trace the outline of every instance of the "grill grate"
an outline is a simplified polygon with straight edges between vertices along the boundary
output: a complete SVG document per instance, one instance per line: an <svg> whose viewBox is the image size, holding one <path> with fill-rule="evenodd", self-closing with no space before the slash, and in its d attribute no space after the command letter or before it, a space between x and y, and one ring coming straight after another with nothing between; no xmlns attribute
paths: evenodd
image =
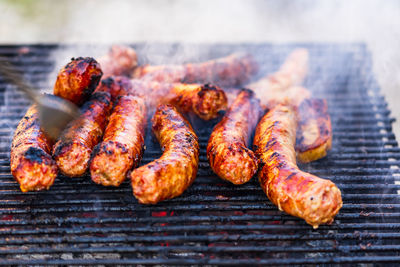
<svg viewBox="0 0 400 267"><path fill-rule="evenodd" d="M87 177L72 179L60 176L48 192L21 193L10 173L9 162L10 138L19 120L26 110L28 102L0 77L0 264L111 264L227 264L231 265L258 264L394 263L400 261L400 168L400 151L391 127L392 119L386 103L372 74L371 56L363 44L334 45L330 44L301 44L310 50L310 73L305 84L316 96L328 99L333 128L333 148L327 158L301 167L308 172L333 180L342 191L344 205L333 224L314 230L303 221L280 212L267 199L255 179L243 186L235 187L215 177L209 167L205 155L206 143L213 124L198 121L195 126L201 142L200 165L197 180L181 197L152 206L139 205L132 195L129 183L125 182L118 188L107 188L96 185ZM181 51L196 51L185 60L193 61L222 56L234 51L244 49L256 55L261 65L260 74L274 71L296 45L247 44L239 45L198 45L160 44L148 45L135 45L142 62L159 63L167 58L174 62L182 62ZM70 56L79 56L76 51L94 51L92 46L33 45L23 46L0 46L0 55L7 57L26 73L25 77L39 88L51 88L55 75L46 80L55 67L52 58L55 51L71 51ZM160 154L160 149L148 133L146 143L147 147L142 164L147 163Z"/></svg>

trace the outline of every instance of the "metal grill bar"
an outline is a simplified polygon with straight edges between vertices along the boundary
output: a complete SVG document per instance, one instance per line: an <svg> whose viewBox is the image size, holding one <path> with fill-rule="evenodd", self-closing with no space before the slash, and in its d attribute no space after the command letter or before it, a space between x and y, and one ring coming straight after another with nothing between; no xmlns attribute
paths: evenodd
<svg viewBox="0 0 400 267"><path fill-rule="evenodd" d="M393 119L373 75L370 55L363 44L334 45L326 44L301 44L311 51L310 73L305 85L313 91L315 96L327 98L333 125L333 147L326 159L300 166L304 170L334 181L342 191L344 204L334 223L314 230L303 221L280 212L267 199L255 179L245 185L237 187L221 181L210 170L205 153L205 149L209 134L215 122L195 125L200 141L201 152L198 176L195 183L181 197L153 206L140 205L133 197L129 183L125 182L118 188L106 188L93 184L88 177L73 179L60 175L52 188L46 192L20 192L10 173L9 160L9 147L12 134L29 103L0 77L0 247L0 265L32 264L77 265L107 264L112 265L149 264L177 264L242 265L246 264L269 265L291 264L394 263L400 261L400 181L400 149L391 128ZM38 89L52 88L55 77L48 77L55 67L52 54L71 52L70 56L90 55L108 47L93 46L35 45L19 46L0 46L0 56L8 57ZM246 50L256 55L263 73L273 72L296 45L245 44L241 45L192 45L200 54L194 58L187 58L185 62L222 56L238 50ZM179 64L181 45L155 44L161 53L153 57L162 61L162 53L169 52L164 58ZM149 135L146 142L148 148L141 164L149 162L160 155L160 150ZM148 50L148 44L135 45L139 55ZM141 63L160 63L138 58ZM75 51L85 51L81 55Z"/></svg>

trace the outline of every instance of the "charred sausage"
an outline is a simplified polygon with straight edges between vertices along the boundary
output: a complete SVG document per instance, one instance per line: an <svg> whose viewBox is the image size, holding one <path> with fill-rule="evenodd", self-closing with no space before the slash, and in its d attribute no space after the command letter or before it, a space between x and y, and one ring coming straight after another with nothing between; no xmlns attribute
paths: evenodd
<svg viewBox="0 0 400 267"><path fill-rule="evenodd" d="M220 177L235 184L242 184L249 181L257 171L258 165L258 161L253 152L248 147L249 141L261 114L261 110L258 99L256 99L253 92L245 89L241 91L220 122L214 128L207 145L207 156L212 170Z"/></svg>
<svg viewBox="0 0 400 267"><path fill-rule="evenodd" d="M95 92L106 92L110 93L113 104L119 96L127 95L132 93L132 84L130 80L130 79L124 76L110 76L110 77L103 79L102 80L99 85L96 89Z"/></svg>
<svg viewBox="0 0 400 267"><path fill-rule="evenodd" d="M11 168L11 172L15 179L19 182L21 191L23 192L47 189L53 184L58 172L57 166L51 155L52 143L51 139L46 136L40 127L38 113L36 105L32 105L21 120L18 125L14 135L11 147L11 157L10 162Z"/></svg>
<svg viewBox="0 0 400 267"><path fill-rule="evenodd" d="M70 101L78 105L82 105L90 96L94 90L97 86L101 78L103 73L98 62L92 58L88 57L84 58L81 57L77 58L73 58L64 68L59 71L56 82L54 88L54 95L61 97Z"/></svg>
<svg viewBox="0 0 400 267"><path fill-rule="evenodd" d="M220 86L237 86L248 82L253 74L254 75L258 70L258 65L253 57L249 54L240 53L237 53L221 58L198 63L179 65L170 65L150 66L148 65L136 68L133 74L133 78L140 78L146 80L151 80L160 82L177 83L175 82L192 83L211 83Z"/></svg>
<svg viewBox="0 0 400 267"><path fill-rule="evenodd" d="M128 171L133 167L137 167L141 159L144 148L144 136L146 121L146 107L143 99L139 97L127 95L128 96L120 96L117 100L112 113L102 141L94 150L94 155L90 167L91 177L94 182L107 186L119 186L124 180Z"/></svg>
<svg viewBox="0 0 400 267"><path fill-rule="evenodd" d="M334 217L342 206L341 192L333 182L323 179L302 171L297 167L296 162L295 146L297 122L295 113L290 106L278 105L271 110L262 118L257 127L254 139L254 146L255 152L260 161L259 181L262 188L270 200L282 210L294 216L302 218L309 224L316 228L321 224L333 222Z"/></svg>
<svg viewBox="0 0 400 267"><path fill-rule="evenodd" d="M106 92L96 92L91 97L81 108L81 115L75 120L69 123L66 128L61 134L60 138L54 146L53 151L53 155L61 172L70 177L82 176L87 170L92 150L100 141L107 123L107 118L111 108L110 94Z"/></svg>
<svg viewBox="0 0 400 267"><path fill-rule="evenodd" d="M225 94L223 90L216 86L208 84L203 85L191 84L175 84L171 89L166 97L164 101L172 104L179 108L180 111L187 113L192 112L200 118L204 120L209 120L217 118L221 111L225 111L227 107L227 99Z"/></svg>
<svg viewBox="0 0 400 267"><path fill-rule="evenodd" d="M224 111L227 107L227 99L223 90L216 86L207 84L203 85L195 84L186 84L176 83L172 84L166 83L161 83L152 81L132 80L133 92L138 95L142 95L146 98L149 109L153 109L160 104L167 104L169 103L175 105L180 111L185 113L192 112L202 119L207 120L213 119L217 117L221 111Z"/></svg>
<svg viewBox="0 0 400 267"><path fill-rule="evenodd" d="M157 109L152 119L152 129L159 142L163 152L162 156L148 164L133 170L130 175L133 191L133 193L140 203L147 204L154 204L164 200L173 198L182 194L193 182L197 174L199 158L199 148L198 139L191 126L172 105L160 105Z"/></svg>

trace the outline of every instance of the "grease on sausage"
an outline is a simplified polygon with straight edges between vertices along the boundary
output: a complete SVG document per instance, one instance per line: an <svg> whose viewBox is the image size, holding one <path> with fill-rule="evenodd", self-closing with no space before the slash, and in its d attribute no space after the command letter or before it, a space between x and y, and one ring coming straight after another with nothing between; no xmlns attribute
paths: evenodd
<svg viewBox="0 0 400 267"><path fill-rule="evenodd" d="M181 112L187 113L192 112L200 118L204 120L210 120L218 117L221 111L227 110L227 99L223 90L219 87L208 84L203 85L197 84L167 83L161 83L152 81L132 80L133 92L138 95L142 95L146 99L149 109L153 109L160 104L174 104L179 110Z"/></svg>
<svg viewBox="0 0 400 267"><path fill-rule="evenodd" d="M296 164L295 143L297 122L295 113L290 106L278 105L271 110L262 118L257 127L254 139L254 146L255 152L260 161L261 168L258 175L261 187L271 201L280 209L294 216L302 218L309 224L316 228L321 224L333 222L334 217L342 206L341 192L334 183L330 181L299 170Z"/></svg>
<svg viewBox="0 0 400 267"><path fill-rule="evenodd" d="M137 167L142 157L144 146L144 135L147 117L145 104L143 98L128 95L126 96L120 96L117 100L113 111L111 115L102 141L95 149L94 155L90 167L91 177L94 182L107 186L119 186L124 180L128 171L133 168Z"/></svg>
<svg viewBox="0 0 400 267"><path fill-rule="evenodd" d="M214 128L207 145L207 156L211 167L216 174L223 179L231 182L234 184L242 184L248 182L257 171L258 165L258 161L253 152L248 147L249 141L261 114L261 110L258 99L256 99L252 91L248 90L242 90L239 94L222 119Z"/></svg>
<svg viewBox="0 0 400 267"><path fill-rule="evenodd" d="M47 189L53 184L58 172L57 166L51 155L52 143L51 139L46 136L40 128L37 106L36 105L32 105L21 120L18 125L12 141L10 162L11 168L11 172L15 179L19 182L21 191L23 192Z"/></svg>
<svg viewBox="0 0 400 267"><path fill-rule="evenodd" d="M98 62L92 58L88 57L83 58L79 57L77 58L72 58L70 62L62 69L59 71L56 82L54 88L54 95L61 97L70 101L78 105L82 105L90 96L94 90L97 86L101 78L103 73Z"/></svg>
<svg viewBox="0 0 400 267"><path fill-rule="evenodd" d="M93 149L100 141L107 123L108 116L111 108L111 98L109 93L105 92L95 92L92 96L81 108L81 115L75 120L69 123L66 128L61 134L60 138L54 146L53 151L53 155L61 172L70 177L82 176L87 170L92 151Z"/></svg>
<svg viewBox="0 0 400 267"><path fill-rule="evenodd" d="M198 139L191 126L172 105L160 105L157 109L152 119L152 129L159 142L163 152L162 156L148 164L133 170L130 175L133 191L133 193L140 203L147 204L154 204L164 200L173 198L182 194L193 182L197 174L199 158L199 148Z"/></svg>

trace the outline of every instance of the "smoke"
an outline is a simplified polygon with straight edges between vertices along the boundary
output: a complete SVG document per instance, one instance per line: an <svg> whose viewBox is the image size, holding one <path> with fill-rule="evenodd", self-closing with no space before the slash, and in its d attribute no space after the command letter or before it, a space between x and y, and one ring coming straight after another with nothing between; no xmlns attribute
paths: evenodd
<svg viewBox="0 0 400 267"><path fill-rule="evenodd" d="M295 1L283 0L271 1L251 0L247 1L233 0L210 0L198 1L158 0L140 1L116 0L58 1L45 0L27 1L0 1L1 24L0 22L0 43L38 43L46 42L79 44L68 49L62 47L53 54L55 65L54 72L49 75L49 81L46 91L51 91L58 71L63 66L74 56L92 56L97 57L105 53L110 43L141 43L140 61L156 64L196 61L212 52L190 44L262 42L284 43L293 42L366 42L373 55L374 70L384 93L391 96L387 99L393 116L400 118L400 106L396 103L399 96L397 89L400 85L400 49L400 5L398 1L361 0L319 1L309 0ZM178 43L181 45L159 46L158 42L167 43ZM400 126L397 122L394 127L395 134L400 135ZM98 44L105 44L100 49Z"/></svg>
<svg viewBox="0 0 400 267"><path fill-rule="evenodd" d="M393 97L387 98L394 117L400 118L399 92L400 80L400 2L376 0L370 1L361 0L321 1L304 0L300 1L279 0L273 1L249 0L189 0L185 1L171 0L149 0L145 1L113 0L88 0L84 1L72 0L67 1L37 0L27 2L31 5L21 5L22 1L0 1L0 43L62 43L74 45L56 49L51 56L55 63L54 70L48 77L48 85L44 90L51 93L58 72L72 57L85 56L98 57L106 53L109 44L140 43L139 61L155 64L193 62L206 57L214 52L192 44L227 43L252 43L271 42L275 43L328 42L366 42L373 55L374 71L384 93ZM397 121L394 125L394 132L400 137L400 125ZM10 129L15 127L11 121L1 121ZM179 43L179 45L159 46L159 43ZM4 113L7 109L7 102L0 111Z"/></svg>
<svg viewBox="0 0 400 267"><path fill-rule="evenodd" d="M192 44L222 43L265 42L283 43L294 42L366 42L373 54L374 70L384 93L393 96L387 99L395 117L400 117L400 106L396 104L398 97L397 89L400 85L400 75L396 75L400 70L400 16L400 5L399 1L359 0L321 1L307 0L297 1L281 0L271 1L251 0L247 1L233 0L206 0L202 1L156 0L143 1L115 0L60 1L42 0L0 1L1 24L0 22L0 43L37 43L48 42L74 44L78 45L66 48L62 46L52 54L55 64L54 71L48 76L48 84L44 91L51 92L58 70L68 62L71 57L84 56L98 57L106 52L110 43L141 43L139 61L157 64L197 61L213 52ZM394 126L395 134L400 135L400 126L398 122ZM158 42L167 43L179 43L179 45L159 46Z"/></svg>
<svg viewBox="0 0 400 267"><path fill-rule="evenodd" d="M400 42L400 3L396 1L364 1L360 0L346 1L313 1L309 0L297 1L263 1L253 0L247 1L231 0L179 1L173 0L127 1L123 0L109 1L104 0L70 1L59 1L43 0L41 1L3 1L0 5L3 23L0 24L0 43L11 43L54 42L81 44L139 43L150 44L158 42L199 43L209 43L276 42L280 43L293 42L349 42L362 41L367 43L374 56L374 70L385 93L395 95L400 83L400 76L395 74L400 70L400 53L398 49ZM150 45L146 50L144 60L157 63L195 60L199 52L192 48L183 48L171 58L171 53L163 53ZM57 55L56 69L61 68L71 56L86 55L100 55L101 51L88 50L63 52L65 56ZM397 99L392 97L388 100L395 117L400 117L400 107L395 103ZM396 123L395 132L400 135L400 127Z"/></svg>

